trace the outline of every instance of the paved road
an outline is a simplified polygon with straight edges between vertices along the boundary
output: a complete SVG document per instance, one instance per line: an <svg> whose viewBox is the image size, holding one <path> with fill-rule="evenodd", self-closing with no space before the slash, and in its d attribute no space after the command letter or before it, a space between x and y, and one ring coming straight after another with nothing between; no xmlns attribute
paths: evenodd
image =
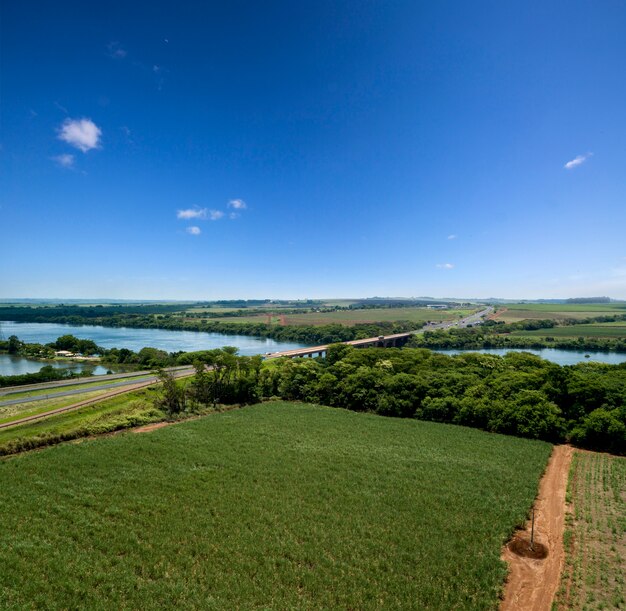
<svg viewBox="0 0 626 611"><path fill-rule="evenodd" d="M149 380L132 384L120 389L114 390L103 394L97 397L79 402L71 405L55 409L8 422L0 423L0 429L2 429L42 419L65 412L76 410L89 405L95 404L116 396L127 393L147 387L155 382ZM177 371L174 375L177 378L187 377L194 374L194 369L186 369Z"/></svg>
<svg viewBox="0 0 626 611"><path fill-rule="evenodd" d="M151 382L156 381L156 376L152 376L141 380L136 379L143 376L136 376L128 380L102 385L79 388L71 390L41 394L34 396L8 400L0 401L0 407L8 406L18 404L60 397L86 393L94 391L111 389L135 384L140 381Z"/></svg>
<svg viewBox="0 0 626 611"><path fill-rule="evenodd" d="M428 325L416 332L416 334L424 332L442 329L459 328L465 328L472 325L481 324L488 315L492 313L494 309L491 305L480 311L457 321L443 321L439 323L433 323Z"/></svg>
<svg viewBox="0 0 626 611"><path fill-rule="evenodd" d="M72 386L119 379L134 378L145 375L149 375L153 373L152 369L151 370L137 371L129 373L100 375L74 379L68 378L63 380L25 385L11 386L0 389L0 396L24 392L34 390L39 390L58 387ZM180 366L176 367L166 368L167 371L175 371L189 368L186 366Z"/></svg>

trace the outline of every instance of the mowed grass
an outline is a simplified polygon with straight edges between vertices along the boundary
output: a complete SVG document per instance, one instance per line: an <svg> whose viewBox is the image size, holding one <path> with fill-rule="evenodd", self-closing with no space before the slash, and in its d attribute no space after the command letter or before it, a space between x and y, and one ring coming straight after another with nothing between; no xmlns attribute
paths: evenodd
<svg viewBox="0 0 626 611"><path fill-rule="evenodd" d="M576 451L573 456L568 487L568 498L570 502L566 519L567 523L564 539L566 551L566 560L555 606L559 609L626 609L626 458L591 452Z"/></svg>
<svg viewBox="0 0 626 611"><path fill-rule="evenodd" d="M553 319L558 321L572 318L579 319L596 317L605 315L622 314L626 314L626 303L592 304L525 304L508 304L499 308L495 318L505 322L515 322L528 319Z"/></svg>
<svg viewBox="0 0 626 611"><path fill-rule="evenodd" d="M0 545L0 600L3 607L83 608L346 609L496 609L506 569L500 558L501 545L526 516L551 449L550 444L496 435L454 426L388 418L302 404L275 402L218 414L141 434L128 433L58 446L0 461L1 514Z"/></svg>
<svg viewBox="0 0 626 611"><path fill-rule="evenodd" d="M36 414L38 414L75 404L84 401L96 398L100 395L109 391L107 390L101 390L72 395L63 397L47 398L45 396L38 400L8 405L0 406L0 423L8 422Z"/></svg>
<svg viewBox="0 0 626 611"><path fill-rule="evenodd" d="M107 380L82 383L75 380L64 384L43 389L25 391L21 392L0 393L0 402L16 399L35 397L39 396L42 397L56 393L72 390L80 390L113 385L123 382L128 382L128 384L134 384L148 379L151 375L140 375L119 379Z"/></svg>
<svg viewBox="0 0 626 611"><path fill-rule="evenodd" d="M73 438L102 433L165 419L167 415L154 407L154 401L157 391L150 387L144 389L113 397L94 404L39 420L0 429L0 455L10 453L22 447L35 447L66 438ZM82 395L26 404L27 410L19 413L7 411L17 406L5 407L2 416L3 422L7 422L36 413L40 413L75 403L90 398L94 398L106 391L101 391L93 396Z"/></svg>
<svg viewBox="0 0 626 611"><path fill-rule="evenodd" d="M543 329L528 331L516 331L510 334L513 336L536 337L553 337L562 338L566 337L605 338L626 338L626 322L613 322L611 323L599 323L584 325L570 325L548 329Z"/></svg>
<svg viewBox="0 0 626 611"><path fill-rule="evenodd" d="M478 310L472 309L461 309L435 310L424 308L410 308L389 308L354 310L346 310L330 312L313 312L298 314L273 314L228 318L223 321L238 323L258 323L281 324L298 326L319 326L333 324L339 324L347 326L363 323L406 321L418 323L429 321L458 320Z"/></svg>

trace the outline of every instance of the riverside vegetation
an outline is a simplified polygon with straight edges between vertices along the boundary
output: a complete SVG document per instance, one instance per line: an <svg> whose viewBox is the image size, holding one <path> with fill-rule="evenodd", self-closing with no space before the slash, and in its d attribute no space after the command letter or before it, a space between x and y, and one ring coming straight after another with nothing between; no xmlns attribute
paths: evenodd
<svg viewBox="0 0 626 611"><path fill-rule="evenodd" d="M122 428L142 422L184 417L213 410L220 405L252 404L271 397L327 405L386 416L450 423L511 435L554 442L568 441L581 447L626 454L626 365L607 365L592 362L563 367L527 353L512 352L503 357L476 353L449 356L422 349L367 348L359 350L344 344L330 345L325 359L279 359L263 362L261 357L240 357L233 348L179 354L173 359L176 365L196 365L196 376L187 382L175 381L163 373L161 391L150 391L155 398L148 402L139 394L140 407L135 401L133 418L125 421L123 402L115 402L113 425L105 403L100 407L103 418L94 425L98 431ZM6 437L0 433L0 451L5 453L88 434L91 430L77 413L69 417L70 426L51 434L50 426L64 419L53 418L47 427L46 421L18 427ZM93 413L90 407L84 411L85 417Z"/></svg>

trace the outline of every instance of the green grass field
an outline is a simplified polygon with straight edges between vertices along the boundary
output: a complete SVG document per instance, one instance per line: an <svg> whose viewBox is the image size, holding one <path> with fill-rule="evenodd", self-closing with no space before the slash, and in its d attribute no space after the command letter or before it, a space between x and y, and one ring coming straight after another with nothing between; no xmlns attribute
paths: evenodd
<svg viewBox="0 0 626 611"><path fill-rule="evenodd" d="M496 435L460 427L354 413L343 410L279 402L222 413L141 434L128 433L62 445L0 461L1 516L0 543L0 606L7 608L56 608L373 609L496 609L506 569L500 558L500 547L526 516L551 449L549 444Z"/></svg>
<svg viewBox="0 0 626 611"><path fill-rule="evenodd" d="M498 308L499 312L495 319L507 322L515 322L528 319L547 319L562 320L570 318L582 319L615 314L626 314L626 303L590 304L508 304Z"/></svg>
<svg viewBox="0 0 626 611"><path fill-rule="evenodd" d="M536 337L574 338L578 337L593 338L626 338L626 322L614 322L612 323L599 323L584 325L570 325L548 329L542 329L530 331L516 331L510 334L513 336Z"/></svg>

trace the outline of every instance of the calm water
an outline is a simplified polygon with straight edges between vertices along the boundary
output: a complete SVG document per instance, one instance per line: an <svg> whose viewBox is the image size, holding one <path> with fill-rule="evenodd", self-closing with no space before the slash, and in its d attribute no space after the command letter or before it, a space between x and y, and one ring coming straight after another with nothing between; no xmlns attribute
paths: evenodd
<svg viewBox="0 0 626 611"><path fill-rule="evenodd" d="M562 350L549 348L539 349L518 349L496 348L485 348L483 349L469 349L463 350L441 349L434 351L450 355L454 355L466 352L478 352L488 354L492 354L503 356L508 352L528 352L536 355L560 365L573 365L582 362L595 361L614 365L626 362L626 353ZM589 358L584 357L588 354Z"/></svg>
<svg viewBox="0 0 626 611"><path fill-rule="evenodd" d="M44 365L50 365L57 369L66 369L75 372L80 372L84 370L93 370L93 375L99 375L107 373L108 368L103 366L84 363L64 362L55 361L51 362L43 362L22 357L5 354L0 354L0 376L22 375L28 373L37 373Z"/></svg>
<svg viewBox="0 0 626 611"><path fill-rule="evenodd" d="M107 348L126 348L137 351L146 346L164 350L168 352L205 350L230 346L239 347L239 354L247 356L303 348L307 345L290 342L281 342L271 339L237 335L188 331L174 331L157 329L114 328L98 326L78 326L50 323L23 323L0 321L0 328L5 339L14 334L23 342L45 344L55 341L59 336L70 334L82 339L90 339L100 346Z"/></svg>

